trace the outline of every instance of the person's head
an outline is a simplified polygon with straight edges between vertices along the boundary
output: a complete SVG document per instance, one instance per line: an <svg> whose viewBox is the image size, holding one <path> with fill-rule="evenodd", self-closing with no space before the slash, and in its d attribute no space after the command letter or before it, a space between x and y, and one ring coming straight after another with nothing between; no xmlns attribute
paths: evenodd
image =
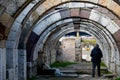
<svg viewBox="0 0 120 80"><path fill-rule="evenodd" d="M97 43L95 47L99 47L99 45Z"/></svg>

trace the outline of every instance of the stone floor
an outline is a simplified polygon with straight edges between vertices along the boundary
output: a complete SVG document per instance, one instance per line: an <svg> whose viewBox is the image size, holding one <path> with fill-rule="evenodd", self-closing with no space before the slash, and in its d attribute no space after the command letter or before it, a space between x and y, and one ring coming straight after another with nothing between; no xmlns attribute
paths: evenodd
<svg viewBox="0 0 120 80"><path fill-rule="evenodd" d="M97 76L93 78L92 76L91 78L91 63L89 62L85 63L87 62L82 62L84 63L80 63L68 66L64 68L60 68L61 72L63 73L62 76L49 76L51 75L40 76L40 75L36 78L39 78L36 80L114 80L116 79L112 79L115 77L108 78L110 77L105 77L106 74L103 74L103 72L101 77L97 77ZM105 70L107 68L100 68Z"/></svg>
<svg viewBox="0 0 120 80"><path fill-rule="evenodd" d="M102 77L99 78L95 77L97 78L93 78L90 76L85 76L87 77L82 77L78 78L80 77L76 78L66 77L41 77L38 79L36 80L115 80L113 79L104 78Z"/></svg>

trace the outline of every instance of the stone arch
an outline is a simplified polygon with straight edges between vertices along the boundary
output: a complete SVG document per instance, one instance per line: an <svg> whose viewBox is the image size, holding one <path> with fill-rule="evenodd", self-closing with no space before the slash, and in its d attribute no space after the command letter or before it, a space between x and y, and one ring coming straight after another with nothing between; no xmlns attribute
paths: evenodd
<svg viewBox="0 0 120 80"><path fill-rule="evenodd" d="M56 40L54 41L51 41L50 38L48 38L48 42L50 42L50 43L45 43L50 46L55 45L55 44L54 43L56 42L60 39L58 38L59 39L55 39ZM58 31L62 33L60 34L64 33L60 31ZM59 36L61 37L63 35ZM45 42L40 42L43 43ZM51 47L47 48L48 49ZM58 32L57 30L56 32ZM55 36L54 34L53 36ZM53 40L54 40L54 39L51 39ZM55 42L53 43L51 42L53 42ZM67 24L67 23L66 22L66 24ZM100 38L99 37L99 39L100 39ZM101 42L102 42L102 41L101 40ZM105 42L105 41L104 40L104 42ZM54 48L55 48L55 47L54 46Z"/></svg>
<svg viewBox="0 0 120 80"><path fill-rule="evenodd" d="M31 17L33 15L36 14L36 10L35 12L36 8L34 11L33 9L33 14L30 11L32 10L32 8L36 6L37 5L37 1L34 5L31 1L30 5L29 3L27 7L26 5L26 8L22 11L21 12L16 18L17 19L15 19L10 31L6 44L7 55L12 55L12 57L8 57L6 58L11 58L11 61L9 61L13 64L10 64L7 62L7 65L8 63L11 69L13 69L13 71L14 73L12 74L16 76L17 74L17 72L15 73L17 70L16 65L18 65L18 61L15 61L15 65L14 63L13 65L14 60L17 60L18 53L21 54L19 53L24 53L25 56L26 52L26 48L25 50L26 45L23 44L22 49L21 47L19 51L18 48L18 44L20 43L19 38L20 40L21 32L23 32L25 30L27 29L25 29L23 30L23 20L25 21L24 23L26 23L28 22L24 20L28 18L26 17L30 17L30 20L33 22L31 22L32 24L29 26L33 26L33 23L36 23L38 21L37 19L39 18L35 18L31 19ZM70 2L72 0L60 0L56 2L56 0L52 0L49 2L49 0L46 0L48 1L42 3L41 5L40 3L40 7L43 6L42 8L46 8L40 11L42 12L38 14L40 15L37 14L37 16L41 16L42 18L43 14L44 13L53 7L59 4L66 3L66 2ZM118 9L113 9L113 7L109 5L108 6L106 1L105 4L101 4L103 3L101 2L105 0L99 0L100 2L97 3L100 4L106 7L110 10L114 12L115 14L119 16L119 12L120 12ZM119 42L120 40L118 38L120 37L119 34L120 31L116 31L115 34L112 35L115 37L117 43L118 43L117 45L119 46ZM97 2L87 0L84 2L88 1L86 2L92 2L96 4ZM115 3L113 2L116 8L119 8L119 6ZM44 5L48 3L48 2L51 3L53 4L48 5ZM26 38L27 37L30 35L26 35L25 39L22 39L27 41ZM32 31L29 32L33 31L30 29L32 28L26 28ZM117 20L118 22L120 21L118 20ZM17 78L18 77L14 78L17 79ZM30 16L28 15L32 15L31 16ZM29 34L31 33L26 33ZM94 0L96 1L98 0L96 0ZM30 13L32 14L28 14ZM111 0L110 1L111 3ZM19 57L18 58L19 60Z"/></svg>

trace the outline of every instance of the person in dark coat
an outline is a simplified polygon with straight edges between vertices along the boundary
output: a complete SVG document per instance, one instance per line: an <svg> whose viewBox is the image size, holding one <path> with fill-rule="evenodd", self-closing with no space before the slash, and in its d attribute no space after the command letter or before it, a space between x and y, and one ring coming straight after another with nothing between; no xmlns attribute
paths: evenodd
<svg viewBox="0 0 120 80"><path fill-rule="evenodd" d="M96 44L96 45L92 50L90 56L91 56L92 68L92 77L95 77L95 69L97 65L98 78L99 77L101 76L100 71L100 67L101 59L103 56L101 49L100 49L98 44Z"/></svg>

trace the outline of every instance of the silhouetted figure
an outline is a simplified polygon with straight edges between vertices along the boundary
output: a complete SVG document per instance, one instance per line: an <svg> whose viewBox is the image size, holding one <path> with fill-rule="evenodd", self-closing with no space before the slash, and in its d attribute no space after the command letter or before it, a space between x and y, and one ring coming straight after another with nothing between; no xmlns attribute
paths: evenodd
<svg viewBox="0 0 120 80"><path fill-rule="evenodd" d="M96 45L91 52L90 56L93 58L91 58L92 64L92 77L95 77L95 71L97 65L97 70L99 78L101 76L100 69L101 57L102 59L103 55L101 49L100 49L98 44L96 44Z"/></svg>

